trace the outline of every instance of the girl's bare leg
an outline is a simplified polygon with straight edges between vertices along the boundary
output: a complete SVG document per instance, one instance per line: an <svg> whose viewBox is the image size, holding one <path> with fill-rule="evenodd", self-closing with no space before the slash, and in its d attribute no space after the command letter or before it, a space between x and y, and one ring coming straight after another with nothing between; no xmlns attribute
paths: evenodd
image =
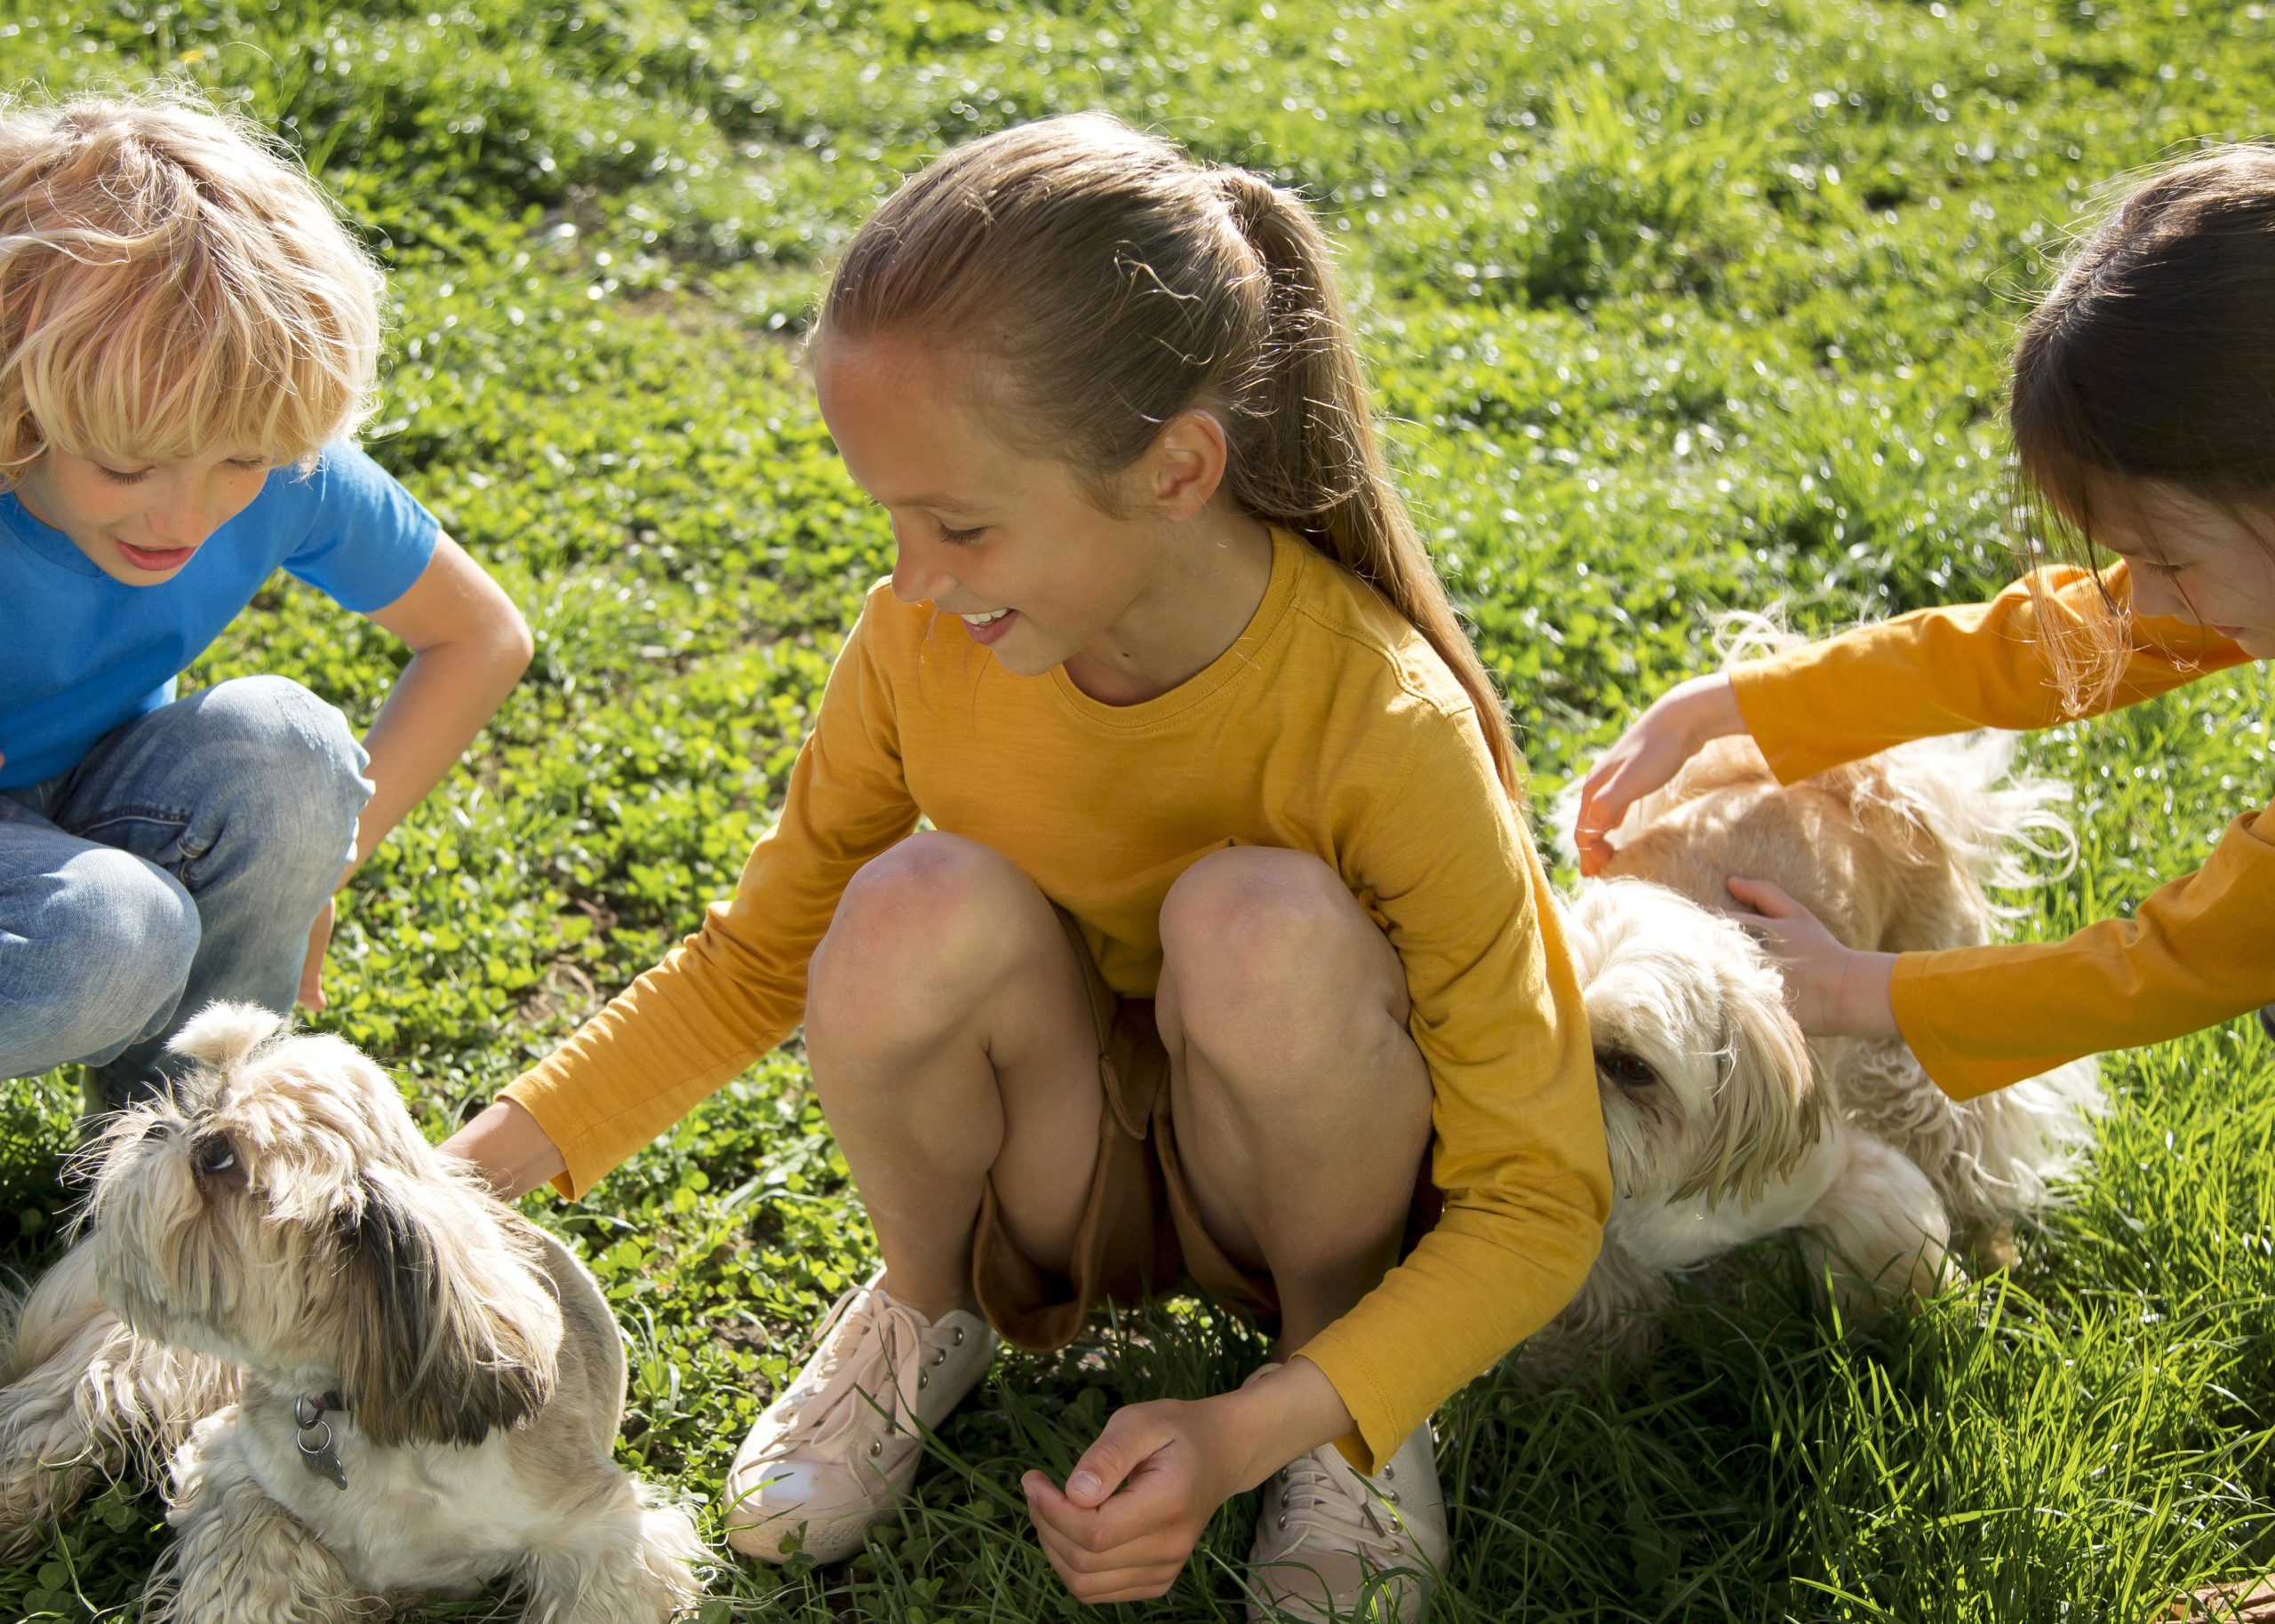
<svg viewBox="0 0 2275 1624"><path fill-rule="evenodd" d="M1098 1043L1082 967L1052 907L1027 878L999 854L956 836L920 832L866 866L849 887L810 968L805 1038L818 1095L874 1223L892 1295L929 1318L970 1308L971 1241L983 1190L992 1173L1007 1228L1024 1254L1048 1269L1066 1265L1093 1170L1099 1126Z"/></svg>
<svg viewBox="0 0 2275 1624"><path fill-rule="evenodd" d="M1431 1131L1431 1088L1426 1065L1405 1028L1409 1007L1401 963L1387 940L1329 868L1305 853L1241 847L1203 858L1173 886L1161 916L1164 958L1156 1014L1172 1062L1172 1105L1179 1154L1204 1224L1235 1262L1270 1271L1282 1306L1281 1352L1291 1353L1357 1303L1395 1260Z"/></svg>

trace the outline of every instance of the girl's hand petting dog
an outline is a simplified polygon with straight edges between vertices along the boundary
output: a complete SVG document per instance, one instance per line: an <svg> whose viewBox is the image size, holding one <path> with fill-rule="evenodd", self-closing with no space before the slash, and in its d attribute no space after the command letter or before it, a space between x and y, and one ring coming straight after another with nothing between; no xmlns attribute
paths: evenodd
<svg viewBox="0 0 2275 1624"><path fill-rule="evenodd" d="M1693 755L1714 738L1749 731L1728 674L1720 673L1688 680L1670 689L1643 712L1603 756L1584 782L1574 834L1582 874L1590 878L1600 872L1614 853L1608 838L1634 802L1671 781Z"/></svg>
<svg viewBox="0 0 2275 1624"><path fill-rule="evenodd" d="M1042 1471L1029 1471L1021 1478L1032 1519L1046 1556L1077 1601L1093 1604L1155 1598L1168 1592L1216 1511L1234 1494L1255 1487L1288 1461L1352 1429L1351 1416L1322 1371L1304 1358L1259 1371L1239 1389L1199 1401L1164 1400L1128 1405L1117 1411L1071 1472L1064 1491Z"/></svg>
<svg viewBox="0 0 2275 1624"><path fill-rule="evenodd" d="M1733 912L1733 917L1759 938L1783 966L1787 1001L1802 1031L1811 1036L1901 1037L1893 1012L1890 988L1896 954L1848 949L1817 918L1773 882L1734 877L1726 881L1730 895L1754 912Z"/></svg>

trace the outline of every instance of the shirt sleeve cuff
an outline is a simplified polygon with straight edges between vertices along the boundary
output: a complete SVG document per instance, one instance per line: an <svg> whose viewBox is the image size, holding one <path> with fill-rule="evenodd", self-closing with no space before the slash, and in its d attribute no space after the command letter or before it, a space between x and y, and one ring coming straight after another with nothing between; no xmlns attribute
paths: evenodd
<svg viewBox="0 0 2275 1624"><path fill-rule="evenodd" d="M1356 1471L1371 1477L1381 1462L1394 1453L1413 1426L1399 1429L1399 1419L1377 1383L1334 1334L1336 1327L1332 1326L1305 1344L1298 1356L1320 1367L1353 1419L1354 1431L1336 1441L1337 1449Z"/></svg>
<svg viewBox="0 0 2275 1624"><path fill-rule="evenodd" d="M553 1091L534 1072L519 1077L500 1092L500 1098L510 1099L528 1112L563 1156L564 1170L547 1182L562 1197L573 1199L584 1195L607 1170L579 1153L585 1149L582 1136L574 1133L562 1118Z"/></svg>
<svg viewBox="0 0 2275 1624"><path fill-rule="evenodd" d="M1948 953L1915 951L1899 955L1890 982L1890 1002L1901 1036L1936 1088L1955 1101L1965 1102L2052 1070L2076 1057L2073 1054L2026 1058L1991 1060L1963 1055L1936 1031L1930 1012L1938 1004L1934 991L1935 979L1950 967Z"/></svg>
<svg viewBox="0 0 2275 1624"><path fill-rule="evenodd" d="M1838 763L1792 736L1785 705L1780 702L1778 679L1785 673L1790 661L1782 656L1738 664L1729 671L1732 694L1748 731L1780 784L1790 785Z"/></svg>

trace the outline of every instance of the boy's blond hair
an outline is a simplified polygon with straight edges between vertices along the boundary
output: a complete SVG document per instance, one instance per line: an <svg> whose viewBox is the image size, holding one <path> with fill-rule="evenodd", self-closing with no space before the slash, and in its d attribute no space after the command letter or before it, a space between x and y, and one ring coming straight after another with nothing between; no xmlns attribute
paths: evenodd
<svg viewBox="0 0 2275 1624"><path fill-rule="evenodd" d="M129 99L84 98L57 106L0 106L0 490L8 490L48 448L130 466L221 452L306 463L367 415L380 342L379 276L305 171L253 128L171 92Z"/></svg>

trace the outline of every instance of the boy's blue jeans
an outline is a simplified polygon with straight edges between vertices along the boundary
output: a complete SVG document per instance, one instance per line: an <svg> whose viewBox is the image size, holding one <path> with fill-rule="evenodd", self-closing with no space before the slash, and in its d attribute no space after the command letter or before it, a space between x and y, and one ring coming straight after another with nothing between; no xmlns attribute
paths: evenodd
<svg viewBox="0 0 2275 1624"><path fill-rule="evenodd" d="M371 792L365 755L339 712L291 680L264 675L227 681L127 722L103 737L76 767L41 784L0 792L0 1078L29 1076L73 1061L93 1067L92 1094L113 1106L149 1092L163 1081L165 1039L211 1000L251 1001L286 1014L294 1003L311 928L352 853L357 817Z"/></svg>

